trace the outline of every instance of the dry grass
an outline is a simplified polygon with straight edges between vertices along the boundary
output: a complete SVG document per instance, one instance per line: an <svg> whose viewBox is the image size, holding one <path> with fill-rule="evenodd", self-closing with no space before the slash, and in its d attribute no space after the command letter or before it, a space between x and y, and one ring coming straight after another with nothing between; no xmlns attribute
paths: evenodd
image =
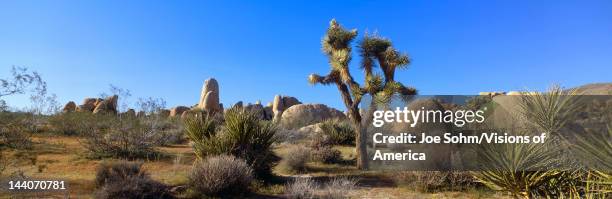
<svg viewBox="0 0 612 199"><path fill-rule="evenodd" d="M78 141L76 137L60 136L52 136L43 135L34 137L34 142L33 151L38 154L35 166L24 162L15 167L10 167L3 173L8 174L19 170L23 171L25 175L35 179L65 180L68 188L68 193L56 192L45 193L45 196L63 196L67 194L72 198L89 198L95 189L94 180L97 166L102 160L91 160L84 157L85 150ZM191 167L194 157L191 147L186 145L175 145L168 147L160 147L161 150L169 154L184 154L181 163L176 166L172 159L155 161L147 161L143 163L143 168L150 172L153 179L162 182L171 186L183 184L187 183L187 174ZM45 165L43 171L39 172L39 165ZM11 196L0 194L0 198L8 198ZM8 151L7 156L10 157L14 151ZM33 195L18 195L21 196L35 196Z"/></svg>
<svg viewBox="0 0 612 199"><path fill-rule="evenodd" d="M85 149L81 146L76 137L62 136L41 135L34 137L33 151L38 153L37 165L46 165L42 172L38 172L38 166L33 166L27 163L22 163L19 167L26 175L35 178L43 179L66 180L69 190L65 193L59 192L18 195L22 197L46 197L50 196L61 197L68 195L72 198L91 198L95 189L94 180L97 166L102 160L92 160L84 157ZM421 193L408 188L397 187L393 180L381 172L371 171L360 171L350 164L325 164L312 162L307 164L308 172L299 175L314 177L319 183L324 184L335 176L344 176L357 177L359 181L356 189L348 194L353 198L492 198L503 197L490 191L476 190L468 190L461 192L445 191L433 193ZM192 167L195 157L193 149L187 144L159 147L160 151L169 154L172 158L144 162L143 168L148 171L153 179L164 183L170 186L185 185L188 181L187 176ZM284 195L282 187L289 181L284 181L277 184L270 184L256 190L258 195L278 197ZM341 151L343 160L354 160L354 148L342 146L333 147ZM275 147L275 152L279 155L285 155L288 151L289 145L280 145ZM282 177L291 179L292 174L285 173L275 168L274 173ZM10 194L0 193L0 198L12 198ZM3 174L14 172L16 168L10 167ZM4 151L9 157L14 151Z"/></svg>

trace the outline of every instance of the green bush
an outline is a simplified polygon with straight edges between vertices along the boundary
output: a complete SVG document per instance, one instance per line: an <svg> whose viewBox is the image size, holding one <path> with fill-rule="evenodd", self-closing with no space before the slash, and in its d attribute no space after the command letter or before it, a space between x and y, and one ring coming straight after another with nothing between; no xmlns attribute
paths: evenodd
<svg viewBox="0 0 612 199"><path fill-rule="evenodd" d="M195 154L199 159L204 159L209 153L209 149L215 146L209 146L215 143L212 141L216 136L218 124L213 120L207 116L203 115L194 115L194 116L186 118L184 122L185 130L185 134L187 135L188 139L192 141Z"/></svg>
<svg viewBox="0 0 612 199"><path fill-rule="evenodd" d="M248 192L249 186L253 178L252 170L245 161L232 156L222 155L220 156L213 156L209 157L204 160L200 160L196 162L189 176L189 185L195 193L201 196L219 196L238 195Z"/></svg>
<svg viewBox="0 0 612 199"><path fill-rule="evenodd" d="M193 120L189 120L185 123L188 137L194 142L193 146L197 156L201 159L210 155L214 155L229 154L245 160L253 169L257 177L265 177L271 175L271 169L279 159L272 150L272 144L276 142L276 128L272 123L261 120L255 113L239 108L233 108L227 110L224 116L225 123L217 131L216 122L211 121L208 117L200 116Z"/></svg>
<svg viewBox="0 0 612 199"><path fill-rule="evenodd" d="M141 169L142 164L130 162L120 161L121 162L106 163L102 163L98 166L95 181L97 189L94 195L95 198L104 199L123 199L140 198L155 199L174 198L167 189L167 186L159 182L152 180L149 175Z"/></svg>
<svg viewBox="0 0 612 199"><path fill-rule="evenodd" d="M349 123L345 121L335 120L327 120L321 123L320 127L323 133L329 140L330 144L347 145L354 145L355 139L355 132L353 128Z"/></svg>

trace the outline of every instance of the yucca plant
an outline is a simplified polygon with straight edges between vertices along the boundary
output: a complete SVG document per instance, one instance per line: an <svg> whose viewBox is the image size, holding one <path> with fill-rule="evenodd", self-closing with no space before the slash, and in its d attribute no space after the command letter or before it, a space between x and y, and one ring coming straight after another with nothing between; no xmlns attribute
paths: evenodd
<svg viewBox="0 0 612 199"><path fill-rule="evenodd" d="M272 152L272 145L277 141L276 132L276 128L271 122L263 121L253 112L240 108L233 108L226 111L224 116L225 124L222 128L222 133L219 138L216 147L223 149L216 152L219 153L228 153L245 160L253 169L257 177L264 177L271 174L271 170L272 166L281 159Z"/></svg>
<svg viewBox="0 0 612 199"><path fill-rule="evenodd" d="M555 168L558 166L559 160L555 154L557 152L551 149L551 145L541 144L489 144L482 147L477 152L482 166L483 171L474 172L474 176L477 180L493 190L504 191L515 197L531 198L539 196L558 197L568 194L576 195L578 192L574 186L576 182L574 178L578 177L578 173Z"/></svg>
<svg viewBox="0 0 612 199"><path fill-rule="evenodd" d="M575 119L576 112L577 114L582 107L579 102L581 98L576 89L565 91L558 85L552 85L548 91L543 93L535 92L529 92L529 94L521 95L519 103L521 115L528 121L532 122L536 126L548 133L554 136L558 133L558 130L564 128L568 121Z"/></svg>
<svg viewBox="0 0 612 199"><path fill-rule="evenodd" d="M193 147L197 157L204 160L207 156L216 155L232 155L238 158L244 159L253 169L257 177L262 177L271 174L271 167L280 159L272 152L272 145L277 140L275 127L271 122L263 121L255 113L241 108L231 108L226 111L224 115L224 125L219 125L211 118L204 116L197 116L187 119L185 123L187 135L193 143Z"/></svg>
<svg viewBox="0 0 612 199"><path fill-rule="evenodd" d="M217 128L217 123L205 115L194 115L196 116L186 118L184 122L185 124L185 131L187 136L193 143L193 147L196 155L199 159L203 159L206 155L209 147L212 141L209 141L216 136Z"/></svg>
<svg viewBox="0 0 612 199"><path fill-rule="evenodd" d="M516 197L530 198L535 197L580 197L583 193L582 188L584 184L584 172L575 168L564 168L564 163L569 162L561 155L564 150L560 142L559 130L564 128L575 116L581 108L580 97L575 90L564 91L558 86L552 86L547 93L531 93L520 96L519 104L520 112L524 119L540 130L550 135L545 144L506 144L484 145L478 153L485 166L481 172L475 172L475 177L482 183L495 190L505 191Z"/></svg>
<svg viewBox="0 0 612 199"><path fill-rule="evenodd" d="M575 142L572 148L576 156L581 158L584 164L590 169L586 181L585 194L587 198L604 198L608 195L612 193L612 128L609 124L607 127L608 131L605 133L587 131L588 135L575 135Z"/></svg>

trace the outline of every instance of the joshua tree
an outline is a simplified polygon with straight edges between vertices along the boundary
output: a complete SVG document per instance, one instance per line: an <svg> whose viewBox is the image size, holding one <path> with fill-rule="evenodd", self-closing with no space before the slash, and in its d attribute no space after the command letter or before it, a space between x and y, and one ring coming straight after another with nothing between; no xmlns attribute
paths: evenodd
<svg viewBox="0 0 612 199"><path fill-rule="evenodd" d="M357 35L357 31L354 29L350 31L340 26L335 19L332 19L326 34L322 40L322 50L328 57L331 68L330 72L324 76L312 74L308 77L311 84L336 85L341 95L349 115L351 121L355 128L356 137L357 167L361 169L367 169L366 130L370 122L373 111L377 105L388 103L394 94L398 94L402 96L408 96L417 94L416 88L406 87L400 83L394 80L394 76L396 68L405 68L410 62L408 55L401 53L394 49L390 40L375 35L371 36L365 35L358 45L359 54L362 58L361 65L365 75L364 86L355 81L350 73L349 66L351 59L351 43ZM359 111L359 105L366 94L372 97L369 110L366 114ZM373 72L377 65L383 74Z"/></svg>

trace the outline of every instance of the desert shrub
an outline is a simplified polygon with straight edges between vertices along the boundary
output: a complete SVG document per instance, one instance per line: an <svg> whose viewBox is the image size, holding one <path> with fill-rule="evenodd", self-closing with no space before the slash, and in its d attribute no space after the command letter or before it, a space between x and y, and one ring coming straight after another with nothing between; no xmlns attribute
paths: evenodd
<svg viewBox="0 0 612 199"><path fill-rule="evenodd" d="M284 129L279 129L277 132L277 137L279 141L279 142L286 143L296 143L308 137L307 133L298 130Z"/></svg>
<svg viewBox="0 0 612 199"><path fill-rule="evenodd" d="M357 179L345 177L335 177L328 182L327 182L326 186L321 197L321 198L328 199L338 199L349 198L348 193L349 193L353 190L354 190L357 184Z"/></svg>
<svg viewBox="0 0 612 199"><path fill-rule="evenodd" d="M48 121L51 126L51 130L60 134L67 135L80 135L86 133L89 129L89 127L93 125L102 116L97 116L87 112L71 112L69 113L63 113L54 115L49 117Z"/></svg>
<svg viewBox="0 0 612 199"><path fill-rule="evenodd" d="M160 124L149 124L159 132L160 138L160 144L164 146L175 144L183 144L186 140L185 131L184 126L182 122L172 118L165 119L156 122Z"/></svg>
<svg viewBox="0 0 612 199"><path fill-rule="evenodd" d="M289 199L310 199L315 198L315 195L318 187L315 181L310 178L301 177L296 179L290 183L286 184L285 189L285 193Z"/></svg>
<svg viewBox="0 0 612 199"><path fill-rule="evenodd" d="M482 95L484 96L475 96L471 98L469 98L466 102L466 107L472 110L477 110L483 108L483 107L493 101L491 96L486 96Z"/></svg>
<svg viewBox="0 0 612 199"><path fill-rule="evenodd" d="M241 194L247 192L250 184L253 178L252 170L245 161L232 156L222 155L220 156L213 156L209 157L204 160L200 160L195 163L189 177L189 185L195 193L204 196L212 196Z"/></svg>
<svg viewBox="0 0 612 199"><path fill-rule="evenodd" d="M81 141L82 145L89 151L89 157L94 158L110 157L134 159L137 158L157 158L160 154L155 147L160 146L162 137L160 135L157 130L148 125L143 124L139 119L122 119L120 120L116 120L115 124L106 129L90 128L87 134Z"/></svg>
<svg viewBox="0 0 612 199"><path fill-rule="evenodd" d="M151 179L149 175L141 169L142 164L130 162L121 161L110 163L106 162L102 163L98 166L95 181L97 189L95 193L95 198L105 199L118 198L124 199L139 198L174 198L169 192L166 185Z"/></svg>
<svg viewBox="0 0 612 199"><path fill-rule="evenodd" d="M5 146L10 148L19 149L28 149L32 147L31 133L29 133L25 127L19 124L12 123L0 126L0 146Z"/></svg>
<svg viewBox="0 0 612 199"><path fill-rule="evenodd" d="M324 163L329 164L342 162L342 158L341 153L340 151L331 147L322 147L320 148L312 151L312 156L313 160Z"/></svg>
<svg viewBox="0 0 612 199"><path fill-rule="evenodd" d="M1 177L3 173L8 166L9 164L8 158L6 158L4 154L3 155L2 150L0 150L0 175Z"/></svg>
<svg viewBox="0 0 612 199"><path fill-rule="evenodd" d="M287 171L292 172L301 172L306 170L306 163L310 160L310 156L311 152L309 148L299 145L297 145L289 148L286 155L283 158L280 163L281 168L282 168Z"/></svg>
<svg viewBox="0 0 612 199"><path fill-rule="evenodd" d="M398 172L393 174L392 178L397 184L413 188L417 191L424 192L451 191L462 191L478 186L470 172L452 171L405 171L403 172Z"/></svg>
<svg viewBox="0 0 612 199"><path fill-rule="evenodd" d="M331 147L333 144L334 143L330 137L330 136L320 132L318 132L310 136L310 147L314 148L312 149L317 149L327 147Z"/></svg>
<svg viewBox="0 0 612 199"><path fill-rule="evenodd" d="M352 126L348 122L339 120L327 120L320 124L320 127L323 134L328 137L330 144L349 145L353 145L355 141L355 132Z"/></svg>
<svg viewBox="0 0 612 199"><path fill-rule="evenodd" d="M166 146L174 144L180 144L185 143L186 139L185 138L184 130L179 128L177 129L168 129L160 131L160 137L161 145Z"/></svg>
<svg viewBox="0 0 612 199"><path fill-rule="evenodd" d="M31 148L32 144L32 139L31 139L33 127L31 121L31 114L27 113L17 112L0 112L0 146L4 146L9 148L18 149L27 149Z"/></svg>
<svg viewBox="0 0 612 199"><path fill-rule="evenodd" d="M213 155L229 154L245 160L251 167L254 171L257 177L265 177L271 175L271 169L279 159L272 150L272 144L276 142L277 138L275 137L276 129L272 123L260 120L258 116L252 112L239 108L233 108L226 111L224 115L225 124L216 131L216 124L205 117L201 117L195 121L185 122L188 136L194 142L193 146L197 156L201 159L206 156Z"/></svg>

